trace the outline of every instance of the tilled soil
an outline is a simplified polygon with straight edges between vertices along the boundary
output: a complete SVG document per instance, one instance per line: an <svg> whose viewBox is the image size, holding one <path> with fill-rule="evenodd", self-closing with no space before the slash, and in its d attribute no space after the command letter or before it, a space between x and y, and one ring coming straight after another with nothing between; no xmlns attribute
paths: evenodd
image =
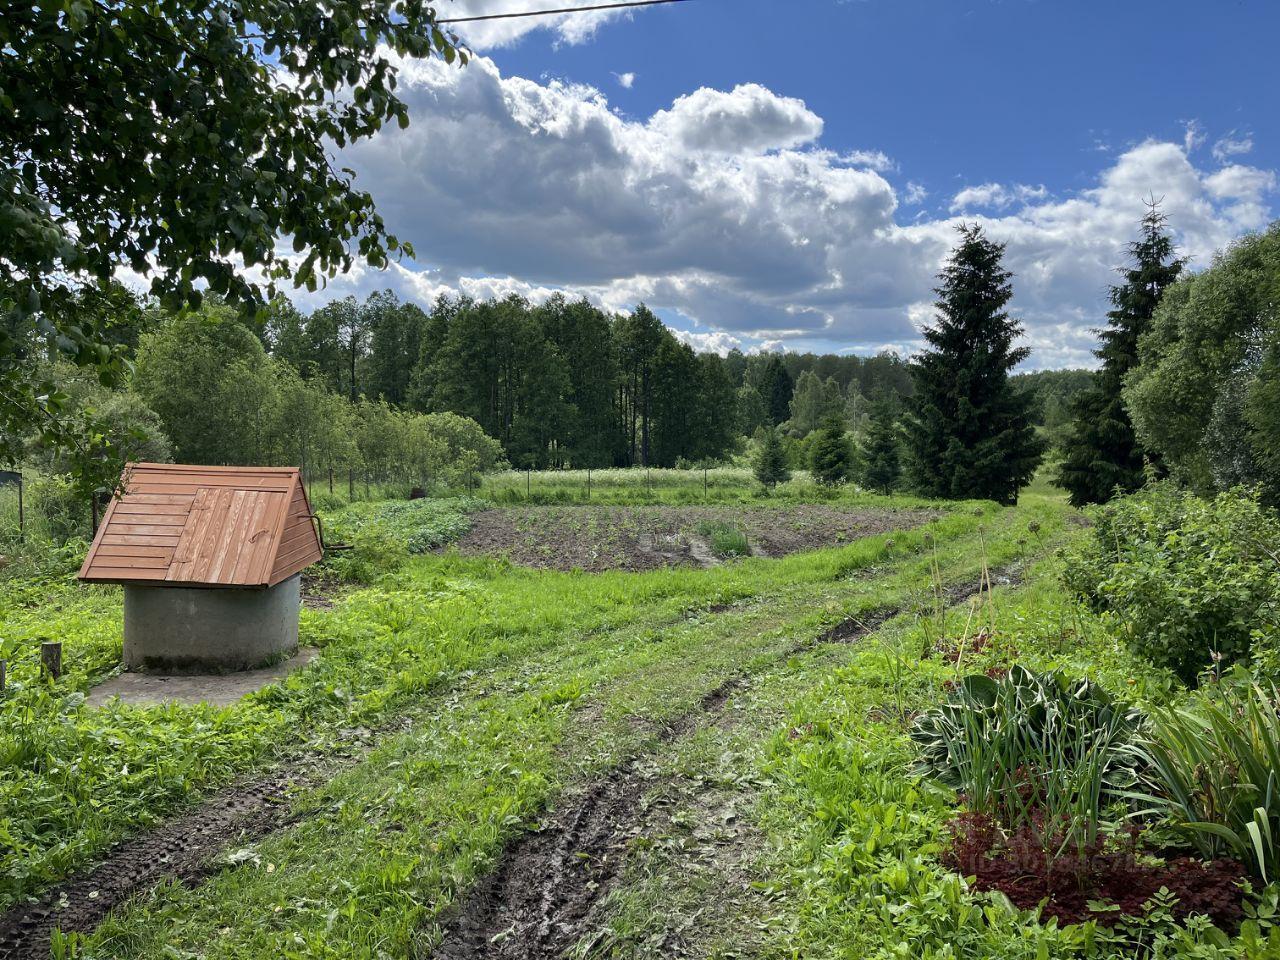
<svg viewBox="0 0 1280 960"><path fill-rule="evenodd" d="M703 528L708 524L730 525L744 532L754 555L774 557L847 543L868 536L914 527L937 518L939 512L919 509L849 509L823 504L802 504L779 507L683 506L628 507L624 506L536 506L488 510L473 514L471 530L456 544L463 553L501 553L520 565L562 570L644 570L676 565L706 565L714 559Z"/></svg>

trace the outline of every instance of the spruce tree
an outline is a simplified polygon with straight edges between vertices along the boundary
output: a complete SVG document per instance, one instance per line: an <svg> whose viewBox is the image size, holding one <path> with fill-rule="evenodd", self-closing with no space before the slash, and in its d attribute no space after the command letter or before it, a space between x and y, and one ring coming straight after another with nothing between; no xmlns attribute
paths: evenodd
<svg viewBox="0 0 1280 960"><path fill-rule="evenodd" d="M923 495L944 498L984 498L1012 505L1020 488L1032 478L1044 449L1033 428L1030 396L1015 390L1008 377L1011 370L1029 355L1029 348L1015 345L1023 330L1004 310L1012 296L1011 275L1003 266L1004 245L989 240L978 225L960 227L961 241L948 260L939 278L936 324L922 331L929 348L915 357L912 372L915 388L905 425L908 456L907 467L913 487Z"/></svg>
<svg viewBox="0 0 1280 960"><path fill-rule="evenodd" d="M847 436L845 424L839 417L827 417L816 432L810 450L810 470L814 480L824 485L835 485L848 479L852 469L853 452Z"/></svg>
<svg viewBox="0 0 1280 960"><path fill-rule="evenodd" d="M1055 481L1069 492L1073 506L1107 502L1116 492L1131 493L1143 484L1146 453L1139 444L1121 396L1125 376L1138 362L1138 340L1147 329L1165 289L1177 280L1186 262L1174 256L1173 240L1165 231L1166 218L1153 200L1142 221L1140 238L1128 246L1133 265L1120 271L1125 282L1111 287L1109 296L1113 309L1107 313L1108 327L1097 332L1102 345L1094 353L1102 363L1093 386L1075 397L1071 406L1072 421L1064 446L1064 458Z"/></svg>
<svg viewBox="0 0 1280 960"><path fill-rule="evenodd" d="M787 420L790 415L790 407L794 386L792 379L778 354L774 354L769 357L765 371L761 392L767 407L770 421L775 427Z"/></svg>
<svg viewBox="0 0 1280 960"><path fill-rule="evenodd" d="M786 455L777 429L765 428L760 446L757 451L753 467L755 477L765 487L771 489L779 483L788 481L791 475L786 460Z"/></svg>
<svg viewBox="0 0 1280 960"><path fill-rule="evenodd" d="M864 464L863 481L867 488L886 494L892 491L899 483L901 472L897 419L895 406L890 397L882 397L873 405L862 451Z"/></svg>

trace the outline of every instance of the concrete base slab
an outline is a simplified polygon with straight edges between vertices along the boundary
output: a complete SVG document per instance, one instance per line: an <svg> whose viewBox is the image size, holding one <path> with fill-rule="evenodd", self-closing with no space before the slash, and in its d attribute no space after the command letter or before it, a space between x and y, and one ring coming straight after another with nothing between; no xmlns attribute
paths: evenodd
<svg viewBox="0 0 1280 960"><path fill-rule="evenodd" d="M93 688L87 699L88 706L101 706L114 696L126 703L136 705L153 705L171 702L206 703L216 706L227 706L247 695L286 677L292 672L310 663L320 653L317 648L304 647L291 659L269 667L231 674L201 676L188 674L170 675L125 672Z"/></svg>

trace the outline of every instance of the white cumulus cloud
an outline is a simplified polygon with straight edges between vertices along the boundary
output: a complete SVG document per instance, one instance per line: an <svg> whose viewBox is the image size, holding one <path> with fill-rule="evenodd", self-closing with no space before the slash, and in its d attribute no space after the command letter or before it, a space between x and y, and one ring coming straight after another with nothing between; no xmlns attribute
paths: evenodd
<svg viewBox="0 0 1280 960"><path fill-rule="evenodd" d="M880 153L846 154L822 146L823 120L803 102L748 83L726 91L699 88L647 118L623 118L593 87L504 76L490 60L480 56L462 70L431 61L404 64L399 91L409 105L412 123L344 151L341 160L355 167L393 232L416 245L418 264L359 280L353 293L390 284L423 301L447 289L482 295L518 292L537 300L558 290L585 295L608 309L630 309L638 300L687 316L704 332L687 341L719 350L726 344L913 349L930 314L931 288L961 219L979 222L1008 246L1007 264L1015 274L1015 302L1040 366L1087 363L1106 294L1150 197L1161 198L1182 250L1201 264L1236 235L1266 225L1276 184L1272 171L1236 164L1210 171L1195 166L1184 143L1148 141L1109 158L1092 187L1056 198L1043 186L985 183L956 194L951 217L901 216L900 201L918 205L928 191L908 179L900 188L889 182L897 168Z"/></svg>
<svg viewBox="0 0 1280 960"><path fill-rule="evenodd" d="M1023 184L1006 185L997 183L986 183L980 185L968 187L961 190L954 196L950 206L951 212L960 212L975 209L987 209L1004 210L1018 203L1024 204L1043 200L1049 193L1043 185L1034 186Z"/></svg>
<svg viewBox="0 0 1280 960"><path fill-rule="evenodd" d="M573 45L589 41L605 23L634 15L636 10L619 9L562 13L544 16L498 19L450 25L472 49L479 51L511 46L528 34L538 31L552 34L557 42ZM449 4L437 6L437 11L442 19L498 15L525 12L536 8L527 0L453 0ZM599 0L556 0L540 6L545 9L563 9L596 5Z"/></svg>

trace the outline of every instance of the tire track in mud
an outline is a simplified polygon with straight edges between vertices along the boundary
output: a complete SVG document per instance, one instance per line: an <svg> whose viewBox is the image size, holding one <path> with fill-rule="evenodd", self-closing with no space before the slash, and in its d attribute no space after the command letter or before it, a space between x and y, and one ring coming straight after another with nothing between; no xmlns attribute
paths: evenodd
<svg viewBox="0 0 1280 960"><path fill-rule="evenodd" d="M511 842L492 871L444 918L444 937L429 955L434 960L558 960L596 928L597 911L622 874L628 846L643 831L648 814L643 801L655 777L646 762L656 751L629 759L576 796L539 829L518 836ZM697 732L721 715L732 695L749 684L753 675L743 672L730 677L702 696L695 708L657 733L658 749ZM909 609L907 604L891 604L844 621L785 650L775 662L781 662L822 644L853 644L867 637L888 621ZM989 584L1005 586L1018 581L1021 564L991 573L985 581L948 587L940 596L951 607L985 591Z"/></svg>
<svg viewBox="0 0 1280 960"><path fill-rule="evenodd" d="M321 786L338 772L361 762L385 737L409 730L413 722L405 715L379 730L358 730L356 738L332 754L300 753L283 760L266 774L231 786L139 835L124 840L109 849L99 863L49 888L34 903L18 904L0 917L0 960L46 960L50 955L50 939L55 928L65 933L91 933L112 910L139 894L169 880L197 884L225 867L218 856L234 844L251 844L292 825L298 818L289 804L290 795Z"/></svg>
<svg viewBox="0 0 1280 960"><path fill-rule="evenodd" d="M50 938L55 928L83 933L93 930L113 908L137 892L167 879L187 880L199 878L207 872L217 853L237 839L247 841L282 828L288 821L287 793L300 783L286 770L267 778L231 788L151 832L118 845L100 865L45 893L35 905L15 907L0 920L0 957L4 960L46 960L50 955Z"/></svg>

